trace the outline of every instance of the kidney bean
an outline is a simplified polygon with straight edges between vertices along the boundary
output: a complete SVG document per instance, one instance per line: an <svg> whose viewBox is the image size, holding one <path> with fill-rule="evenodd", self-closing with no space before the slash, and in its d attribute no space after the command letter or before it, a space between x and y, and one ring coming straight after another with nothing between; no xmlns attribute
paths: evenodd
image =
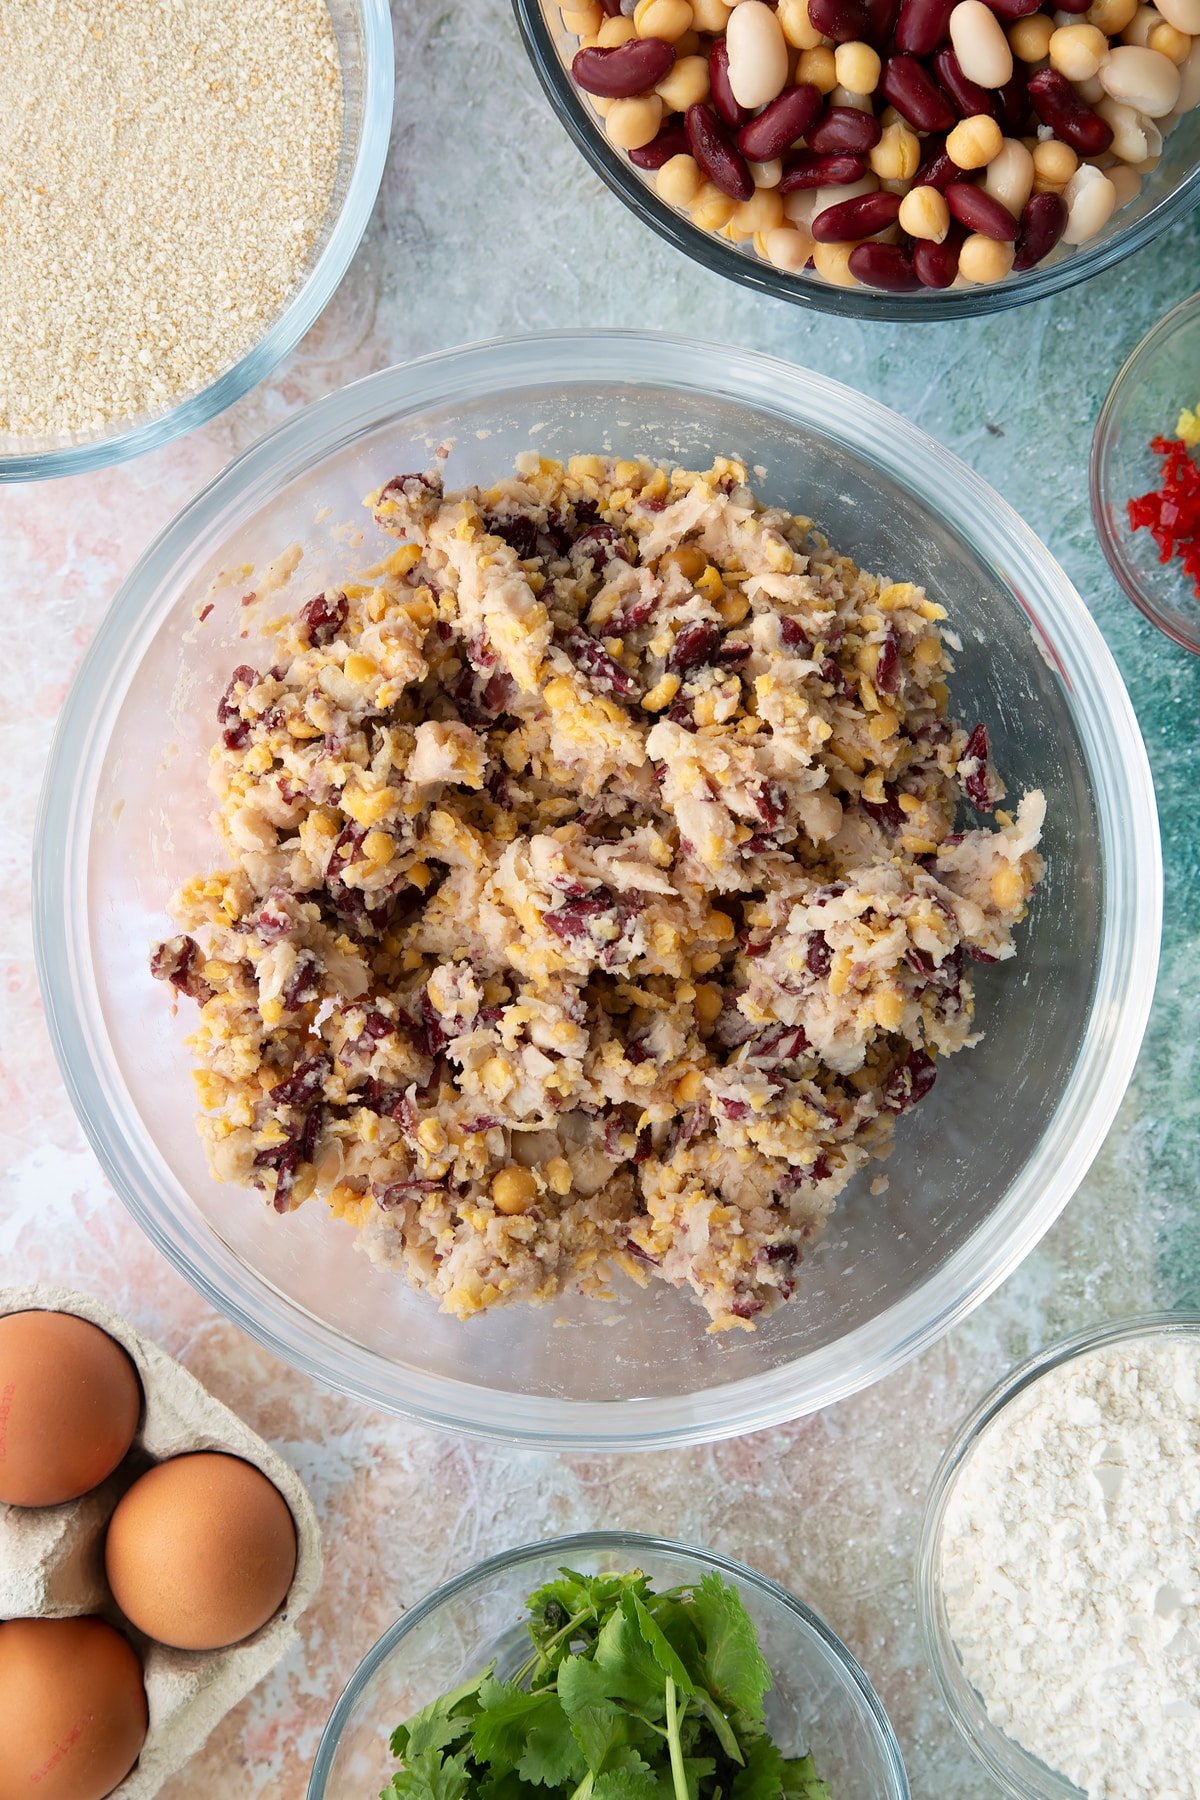
<svg viewBox="0 0 1200 1800"><path fill-rule="evenodd" d="M1012 23L1041 9L1042 0L984 0L990 9L1006 24Z"/></svg>
<svg viewBox="0 0 1200 1800"><path fill-rule="evenodd" d="M893 41L901 0L864 0L870 26L865 40L877 49L882 49Z"/></svg>
<svg viewBox="0 0 1200 1800"><path fill-rule="evenodd" d="M1074 14L1078 14L1088 11L1091 3L1084 5L1081 0L1058 0L1056 9Z"/></svg>
<svg viewBox="0 0 1200 1800"><path fill-rule="evenodd" d="M902 0L894 37L897 50L919 57L930 56L947 38L950 14L957 0ZM1030 0L1031 6L1041 5L1041 0Z"/></svg>
<svg viewBox="0 0 1200 1800"><path fill-rule="evenodd" d="M950 184L958 180L964 173L945 150L945 137L938 137L929 140L925 150L925 154L914 178L914 185L929 185L943 193Z"/></svg>
<svg viewBox="0 0 1200 1800"><path fill-rule="evenodd" d="M669 72L675 61L674 46L661 39L649 37L632 39L625 44L610 48L592 47L581 49L572 61L572 75L577 85L593 95L606 98L629 98L647 92Z"/></svg>
<svg viewBox="0 0 1200 1800"><path fill-rule="evenodd" d="M878 117L872 112L852 107L831 106L825 112L823 117L807 131L807 146L820 154L846 153L863 156L881 140L882 126Z"/></svg>
<svg viewBox="0 0 1200 1800"><path fill-rule="evenodd" d="M656 137L644 147L627 152L630 162L641 169L652 171L660 169L668 160L679 154L690 154L690 145L685 128L679 124L662 127Z"/></svg>
<svg viewBox="0 0 1200 1800"><path fill-rule="evenodd" d="M1054 131L1055 135L1083 156L1101 156L1112 144L1113 130L1094 110L1079 99L1069 81L1054 70L1046 68L1031 77L1028 84L1029 99L1040 120Z"/></svg>
<svg viewBox="0 0 1200 1800"><path fill-rule="evenodd" d="M785 195L798 190L849 185L864 178L869 170L866 158L845 154L820 155L801 151L789 162L779 184L779 192Z"/></svg>
<svg viewBox="0 0 1200 1800"><path fill-rule="evenodd" d="M814 241L821 243L838 243L874 235L895 223L899 213L900 197L886 192L872 192L828 207L813 218L811 230Z"/></svg>
<svg viewBox="0 0 1200 1800"><path fill-rule="evenodd" d="M922 240L914 244L911 255L913 270L922 285L936 289L944 289L952 286L957 276L962 233L952 233L940 244L930 240Z"/></svg>
<svg viewBox="0 0 1200 1800"><path fill-rule="evenodd" d="M962 118L981 115L997 118L999 111L996 94L969 80L964 74L956 54L951 47L945 46L933 56L933 69L939 81L957 107Z"/></svg>
<svg viewBox="0 0 1200 1800"><path fill-rule="evenodd" d="M809 18L813 28L836 43L865 40L872 27L872 21L867 7L862 0L809 0Z"/></svg>
<svg viewBox="0 0 1200 1800"><path fill-rule="evenodd" d="M941 132L950 130L958 121L958 114L947 96L924 66L910 55L891 56L884 64L878 89L887 101L920 131Z"/></svg>
<svg viewBox="0 0 1200 1800"><path fill-rule="evenodd" d="M811 83L804 83L784 91L757 116L742 127L737 139L737 147L745 157L752 161L764 162L780 155L807 132L821 111L824 101L819 89Z"/></svg>
<svg viewBox="0 0 1200 1800"><path fill-rule="evenodd" d="M891 292L909 292L919 290L922 284L906 251L898 245L860 243L851 253L848 259L849 272L866 285Z"/></svg>
<svg viewBox="0 0 1200 1800"><path fill-rule="evenodd" d="M712 102L721 120L726 124L736 129L747 121L749 114L734 98L728 75L728 50L723 38L713 42L709 55L709 73Z"/></svg>
<svg viewBox="0 0 1200 1800"><path fill-rule="evenodd" d="M1015 65L1013 74L1009 81L995 91L999 121L1006 136L1021 137L1029 109L1028 76L1026 69L1020 65Z"/></svg>
<svg viewBox="0 0 1200 1800"><path fill-rule="evenodd" d="M723 192L738 201L749 199L755 191L753 179L745 160L729 141L715 113L705 103L697 102L690 107L685 116L686 133L692 154L703 173Z"/></svg>
<svg viewBox="0 0 1200 1800"><path fill-rule="evenodd" d="M1017 222L1000 201L983 189L968 182L956 182L945 188L945 199L953 217L972 231L1002 242L1013 242L1017 234Z"/></svg>
<svg viewBox="0 0 1200 1800"><path fill-rule="evenodd" d="M1022 211L1019 223L1013 267L1015 271L1023 272L1033 268L1045 258L1060 240L1067 225L1068 207L1060 194L1048 192L1032 195Z"/></svg>

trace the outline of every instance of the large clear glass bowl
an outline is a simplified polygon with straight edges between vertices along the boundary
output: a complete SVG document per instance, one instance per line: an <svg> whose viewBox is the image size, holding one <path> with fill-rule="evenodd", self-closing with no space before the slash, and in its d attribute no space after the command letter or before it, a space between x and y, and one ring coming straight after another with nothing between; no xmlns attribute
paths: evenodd
<svg viewBox="0 0 1200 1800"><path fill-rule="evenodd" d="M1155 436L1173 437L1181 406L1200 406L1200 296L1199 292L1171 309L1138 344L1115 377L1096 423L1090 461L1090 493L1093 516L1102 550L1123 590L1139 611L1177 644L1200 656L1200 598L1178 559L1163 563L1149 530L1131 528L1127 509L1129 500L1161 486L1162 462L1149 448Z"/></svg>
<svg viewBox="0 0 1200 1800"><path fill-rule="evenodd" d="M890 294L859 286L843 288L829 284L813 271L794 275L774 268L753 251L696 227L683 211L658 199L653 182L607 141L601 122L571 78L570 68L579 40L565 28L558 0L512 0L527 52L552 108L591 167L642 222L703 267L794 304L852 317L918 322L981 315L1047 297L1108 268L1147 244L1200 203L1200 106L1185 114L1165 139L1161 162L1143 183L1140 194L1117 214L1081 249L1061 246L1036 269L992 285Z"/></svg>
<svg viewBox="0 0 1200 1800"><path fill-rule="evenodd" d="M389 143L394 98L393 35L388 0L327 0L342 66L343 128L339 162L328 212L301 279L283 311L269 325L260 340L204 389L153 415L117 421L97 435L34 438L0 435L0 482L13 482L81 473L114 464L151 450L209 421L268 376L317 320L344 276L369 221L381 181Z"/></svg>
<svg viewBox="0 0 1200 1800"><path fill-rule="evenodd" d="M500 1554L450 1581L405 1613L367 1654L338 1701L320 1742L306 1800L372 1800L397 1766L387 1746L392 1729L413 1712L497 1659L497 1674L510 1680L530 1648L524 1625L526 1596L565 1566L587 1574L641 1569L657 1589L695 1583L713 1569L736 1587L753 1618L776 1683L767 1697L767 1720L778 1745L789 1755L810 1754L838 1800L908 1800L909 1788L896 1738L880 1703L859 1665L824 1623L785 1589L730 1558L670 1541L619 1532L598 1532L543 1542Z"/></svg>
<svg viewBox="0 0 1200 1800"><path fill-rule="evenodd" d="M892 1370L962 1316L1017 1266L1073 1193L1105 1136L1130 1077L1151 1001L1160 935L1160 862L1153 789L1137 725L1118 672L1091 617L1048 552L1006 504L957 460L898 416L824 377L757 354L649 334L557 334L464 348L374 375L300 413L233 464L185 509L138 565L108 611L64 705L44 783L35 866L36 945L47 1016L73 1103L115 1187L152 1239L213 1303L297 1366L371 1402L444 1426L548 1446L656 1446L749 1431L830 1403ZM206 779L216 703L232 667L248 658L236 577L205 624L196 619L219 573L260 567L293 542L306 547L301 599L347 568L346 519L369 522L360 497L396 472L422 466L449 440L448 482L493 481L529 446L556 456L606 446L706 466L716 451L744 457L762 494L806 512L867 568L925 580L962 637L953 703L965 720L985 719L1010 789L1045 788L1047 874L1012 963L981 971L979 1047L950 1061L930 1098L902 1122L885 1194L870 1194L871 1171L844 1194L795 1299L751 1332L710 1335L693 1299L659 1284L610 1304L586 1300L494 1310L464 1325L365 1260L320 1203L280 1220L255 1194L211 1181L194 1125L185 1014L148 975L148 946L169 927L163 906L175 883L217 859Z"/></svg>
<svg viewBox="0 0 1200 1800"><path fill-rule="evenodd" d="M1091 1327L1034 1355L1014 1369L990 1391L956 1433L937 1471L927 1504L917 1561L917 1603L924 1649L941 1694L957 1730L1009 1800L1088 1800L1076 1785L1019 1744L990 1720L984 1701L967 1676L955 1645L943 1593L943 1540L947 1515L958 1479L982 1437L1014 1401L1047 1373L1103 1348L1148 1337L1187 1338L1195 1341L1200 1334L1200 1312L1183 1311L1127 1317Z"/></svg>

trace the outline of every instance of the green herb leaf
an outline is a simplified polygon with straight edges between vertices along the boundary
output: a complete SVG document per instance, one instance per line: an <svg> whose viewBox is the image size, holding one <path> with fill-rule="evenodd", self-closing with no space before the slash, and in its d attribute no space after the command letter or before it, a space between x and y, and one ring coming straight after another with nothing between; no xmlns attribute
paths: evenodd
<svg viewBox="0 0 1200 1800"><path fill-rule="evenodd" d="M529 1731L534 1718L552 1699L548 1692L531 1693L528 1689L489 1678L481 1684L479 1692L480 1709L472 1726L472 1743L475 1761L491 1766L497 1773L517 1769L524 1751Z"/></svg>
<svg viewBox="0 0 1200 1800"><path fill-rule="evenodd" d="M446 1759L437 1749L429 1749L408 1758L404 1767L393 1776L392 1782L380 1800L390 1800L395 1795L404 1800L463 1800L470 1786L470 1778L467 1772L465 1753Z"/></svg>
<svg viewBox="0 0 1200 1800"><path fill-rule="evenodd" d="M811 1754L801 1758L783 1759L783 1790L784 1800L833 1800L832 1789L818 1776Z"/></svg>
<svg viewBox="0 0 1200 1800"><path fill-rule="evenodd" d="M555 1693L547 1692L544 1704L532 1719L517 1771L523 1780L531 1785L552 1788L569 1783L573 1789L588 1772L588 1765L572 1731L562 1704Z"/></svg>
<svg viewBox="0 0 1200 1800"><path fill-rule="evenodd" d="M440 1750L466 1735L479 1704L478 1696L481 1685L491 1675L494 1664L489 1664L485 1670L427 1705L394 1731L390 1740L392 1755L410 1760L429 1750Z"/></svg>
<svg viewBox="0 0 1200 1800"><path fill-rule="evenodd" d="M691 1607L703 1639L701 1666L704 1682L726 1709L739 1711L758 1721L763 1717L763 1697L771 1685L771 1672L759 1648L756 1629L737 1591L723 1582L714 1571L708 1572L693 1592Z"/></svg>
<svg viewBox="0 0 1200 1800"><path fill-rule="evenodd" d="M591 1771L599 1773L611 1749L631 1741L633 1722L619 1704L611 1674L586 1657L577 1655L567 1658L559 1667L557 1685L559 1697L570 1722L571 1729Z"/></svg>

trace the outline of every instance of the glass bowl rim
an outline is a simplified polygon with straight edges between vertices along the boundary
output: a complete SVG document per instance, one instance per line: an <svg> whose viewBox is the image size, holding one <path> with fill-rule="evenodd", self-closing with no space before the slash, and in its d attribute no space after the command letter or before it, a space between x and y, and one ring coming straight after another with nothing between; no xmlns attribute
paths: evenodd
<svg viewBox="0 0 1200 1800"><path fill-rule="evenodd" d="M1058 263L994 285L908 295L795 280L764 261L741 255L731 244L699 228L663 202L604 137L556 55L539 0L511 0L524 46L543 90L557 118L592 169L642 223L703 268L797 306L851 318L918 323L983 316L1047 298L1108 269L1146 246L1200 203L1200 161L1141 218L1098 245L1080 247Z"/></svg>
<svg viewBox="0 0 1200 1800"><path fill-rule="evenodd" d="M659 1448L726 1437L793 1419L873 1383L935 1340L998 1286L1057 1217L1093 1161L1125 1092L1149 1014L1161 935L1161 853L1150 766L1127 692L1096 624L1050 552L1005 501L954 455L889 409L824 376L754 352L646 332L538 333L453 349L373 374L300 410L234 460L174 518L143 555L108 608L61 707L38 805L32 887L35 955L47 1023L62 1076L85 1133L119 1196L154 1244L213 1306L295 1367L356 1398L439 1428L556 1449ZM574 1402L504 1391L501 1418L494 1389L406 1368L398 1395L395 1365L325 1324L240 1260L201 1218L164 1209L145 1125L105 1074L104 1034L89 986L91 914L86 903L89 806L116 710L184 574L230 522L390 415L566 378L578 383L663 385L681 395L721 393L810 426L886 472L920 501L959 521L957 529L1020 600L1013 583L1036 588L1056 641L1030 627L1038 653L1058 660L1074 724L1086 743L1106 856L1107 911L1089 1020L1071 1073L1031 1161L968 1239L911 1291L853 1331L774 1369L680 1396ZM810 1376L798 1398L796 1370Z"/></svg>
<svg viewBox="0 0 1200 1800"><path fill-rule="evenodd" d="M1121 399L1147 358L1162 349L1180 327L1190 322L1193 314L1200 311L1200 288L1170 309L1139 341L1125 359L1109 387L1093 430L1089 461L1089 496L1093 522L1106 562L1125 595L1148 620L1175 644L1195 655L1200 655L1200 599L1196 603L1196 622L1191 635L1168 616L1137 579L1123 553L1120 541L1109 527L1104 498L1107 459L1116 439L1115 416Z"/></svg>
<svg viewBox="0 0 1200 1800"><path fill-rule="evenodd" d="M216 418L272 373L318 320L344 278L370 221L386 165L394 106L394 34L388 0L353 0L362 31L362 124L360 140L347 187L323 248L299 287L238 361L202 388L166 410L100 437L42 450L0 450L0 485L71 476L114 466L165 445Z"/></svg>
<svg viewBox="0 0 1200 1800"><path fill-rule="evenodd" d="M402 1640L449 1601L493 1575L545 1556L564 1556L610 1548L682 1554L738 1579L784 1605L819 1640L849 1677L851 1688L876 1726L899 1800L909 1800L910 1790L899 1742L882 1702L855 1656L817 1613L780 1583L723 1552L656 1535L612 1529L577 1532L522 1544L491 1555L444 1581L403 1612L364 1655L341 1692L325 1724L309 1778L306 1800L324 1800L331 1763L357 1699Z"/></svg>
<svg viewBox="0 0 1200 1800"><path fill-rule="evenodd" d="M1013 1800L1087 1800L1082 1791L1054 1769L1045 1773L1041 1761L996 1726L1004 1745L1011 1745L1011 1760L1002 1763L982 1736L981 1721L988 1719L982 1702L967 1677L952 1678L956 1664L952 1641L940 1615L941 1584L940 1565L945 1516L958 1479L980 1439L1011 1403L1045 1375L1104 1347L1134 1339L1200 1335L1200 1309L1186 1308L1126 1315L1086 1327L1024 1358L993 1385L956 1429L941 1458L926 1501L915 1560L915 1590L921 1644L941 1698L959 1734L976 1757Z"/></svg>

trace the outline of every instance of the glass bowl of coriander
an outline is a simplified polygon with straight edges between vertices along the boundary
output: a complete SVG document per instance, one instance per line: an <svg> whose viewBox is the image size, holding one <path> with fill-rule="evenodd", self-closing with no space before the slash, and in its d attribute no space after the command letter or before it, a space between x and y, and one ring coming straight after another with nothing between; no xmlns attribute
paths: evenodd
<svg viewBox="0 0 1200 1800"><path fill-rule="evenodd" d="M514 1800L657 1800L714 1800L748 1781L757 1795L777 1791L783 1800L908 1800L910 1791L897 1741L878 1697L850 1652L815 1614L778 1584L716 1552L632 1533L596 1532L527 1545L490 1558L449 1581L405 1612L365 1657L335 1707L319 1745L307 1800L373 1800L377 1794L467 1800L486 1791Z"/></svg>

